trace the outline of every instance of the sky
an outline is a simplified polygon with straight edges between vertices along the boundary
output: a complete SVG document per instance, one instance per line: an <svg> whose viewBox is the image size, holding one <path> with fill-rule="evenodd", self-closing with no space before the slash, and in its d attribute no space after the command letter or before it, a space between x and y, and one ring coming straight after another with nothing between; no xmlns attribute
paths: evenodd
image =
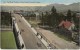
<svg viewBox="0 0 80 50"><path fill-rule="evenodd" d="M0 2L1 4L0 5L5 5L9 6L7 5L12 6L18 6L16 5L21 6L45 6L49 4L55 4L55 3L68 5L74 3L80 2L80 0L1 0ZM13 2L13 3L12 4L12 2ZM32 4L32 2L33 2L33 3Z"/></svg>
<svg viewBox="0 0 80 50"><path fill-rule="evenodd" d="M69 4L73 3L80 2L80 0L1 0L1 4L3 2L11 2L9 1L14 2L21 2L19 3L24 2L34 2L47 3L56 3L65 4Z"/></svg>

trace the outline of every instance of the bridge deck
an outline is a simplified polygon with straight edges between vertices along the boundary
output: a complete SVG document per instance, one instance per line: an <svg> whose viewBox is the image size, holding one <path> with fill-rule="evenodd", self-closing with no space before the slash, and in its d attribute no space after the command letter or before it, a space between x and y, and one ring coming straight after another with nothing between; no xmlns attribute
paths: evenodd
<svg viewBox="0 0 80 50"><path fill-rule="evenodd" d="M30 28L30 26L29 28L27 24L26 26L26 24L23 20L20 15L16 14L14 14L14 16L18 25L20 32L21 30L21 35L25 44L26 48L29 49L45 49L46 48L43 43L39 40Z"/></svg>

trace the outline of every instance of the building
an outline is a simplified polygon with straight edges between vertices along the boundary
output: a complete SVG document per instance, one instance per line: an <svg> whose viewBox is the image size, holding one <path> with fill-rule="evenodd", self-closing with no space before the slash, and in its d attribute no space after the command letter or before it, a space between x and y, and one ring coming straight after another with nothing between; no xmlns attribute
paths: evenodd
<svg viewBox="0 0 80 50"><path fill-rule="evenodd" d="M71 31L73 28L74 30L74 25L75 27L74 23L71 22L66 20L67 21L63 21L58 25L61 26L62 26L67 29Z"/></svg>

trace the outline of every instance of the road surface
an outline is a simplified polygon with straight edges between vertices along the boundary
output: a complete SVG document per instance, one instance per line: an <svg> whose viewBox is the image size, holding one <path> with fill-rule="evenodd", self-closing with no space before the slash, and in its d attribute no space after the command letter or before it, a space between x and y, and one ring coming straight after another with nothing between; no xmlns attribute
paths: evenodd
<svg viewBox="0 0 80 50"><path fill-rule="evenodd" d="M15 18L18 25L20 32L21 30L21 35L25 44L26 48L29 49L46 49L46 48L42 42L41 43L40 39L37 38L37 37L30 28L29 26L28 28L28 26L24 21L19 14L13 14Z"/></svg>
<svg viewBox="0 0 80 50"><path fill-rule="evenodd" d="M78 46L73 42L67 41L59 37L52 32L51 31L40 28L36 28L37 30L38 31L42 33L50 42L52 44L58 48L59 49L78 49L80 47Z"/></svg>

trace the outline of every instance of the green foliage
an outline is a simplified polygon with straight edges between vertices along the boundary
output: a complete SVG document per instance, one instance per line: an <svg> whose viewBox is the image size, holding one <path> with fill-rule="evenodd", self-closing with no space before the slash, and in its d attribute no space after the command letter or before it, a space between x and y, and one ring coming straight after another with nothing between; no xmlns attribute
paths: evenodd
<svg viewBox="0 0 80 50"><path fill-rule="evenodd" d="M66 13L57 13L57 11L55 7L53 6L51 10L51 14L50 12L46 12L42 13L41 20L41 21L43 25L48 25L49 27L53 27L53 28L59 25L62 20L64 20L68 19L66 20L71 21L75 23L77 29L78 27L79 29L79 18L76 17L76 13L74 13L70 10L68 10L66 17L64 14ZM45 13L45 14L44 15L44 13Z"/></svg>
<svg viewBox="0 0 80 50"><path fill-rule="evenodd" d="M52 12L50 16L51 16L50 19L50 25L51 27L55 27L58 21L57 18L58 20L58 16L59 17L55 7L53 6L51 10L51 12Z"/></svg>
<svg viewBox="0 0 80 50"><path fill-rule="evenodd" d="M17 48L14 36L12 32L10 31L2 31L1 34L1 48L4 49L16 49Z"/></svg>
<svg viewBox="0 0 80 50"><path fill-rule="evenodd" d="M42 11L41 21L43 25L44 23L44 16Z"/></svg>
<svg viewBox="0 0 80 50"><path fill-rule="evenodd" d="M71 12L71 10L68 10L67 15L67 20L71 21L72 17Z"/></svg>
<svg viewBox="0 0 80 50"><path fill-rule="evenodd" d="M11 14L7 12L1 12L1 25L7 25L7 26L11 25L12 21Z"/></svg>
<svg viewBox="0 0 80 50"><path fill-rule="evenodd" d="M56 8L53 6L51 10L51 15L50 12L46 12L45 16L42 12L41 22L43 23L43 25L46 24L51 27L55 27L56 26L64 19L64 15L62 14L57 13Z"/></svg>
<svg viewBox="0 0 80 50"><path fill-rule="evenodd" d="M56 13L56 8L53 6L51 10L52 13Z"/></svg>
<svg viewBox="0 0 80 50"><path fill-rule="evenodd" d="M73 22L74 22L77 29L79 29L79 19L80 18L76 17L76 13L73 13L72 18L73 18Z"/></svg>
<svg viewBox="0 0 80 50"><path fill-rule="evenodd" d="M58 26L57 28L55 27L57 26L62 22L62 21L67 19L69 21L74 22L75 26L76 26L76 30L79 30L79 19L80 18L76 17L76 13L74 13L70 10L69 9L66 16L65 13L57 13L56 8L53 6L51 10L51 15L50 12L46 12L45 16L42 12L41 22L44 24L42 25L48 25L50 29L51 28L55 29L56 28L56 29L59 29L59 28ZM57 33L56 34L60 37L70 41L72 40L72 35L70 34L72 34L69 30L62 28L61 30L61 27L60 30L56 31ZM47 23L48 24L46 24L46 23ZM78 39L77 38L77 40L78 40Z"/></svg>

